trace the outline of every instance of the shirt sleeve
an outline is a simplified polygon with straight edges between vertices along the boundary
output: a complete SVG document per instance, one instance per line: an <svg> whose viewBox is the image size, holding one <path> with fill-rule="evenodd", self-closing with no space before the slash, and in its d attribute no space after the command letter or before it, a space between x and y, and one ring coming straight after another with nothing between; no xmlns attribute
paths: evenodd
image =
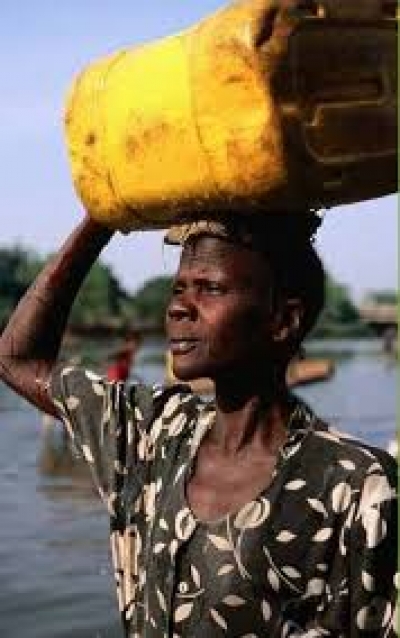
<svg viewBox="0 0 400 638"><path fill-rule="evenodd" d="M396 587L397 552L398 532L397 525L398 517L395 481L384 471L379 463L374 463L367 474L361 490L357 509L349 533L350 582L349 587L352 631L351 636L366 638L391 638L397 634L396 605L397 596Z"/></svg>
<svg viewBox="0 0 400 638"><path fill-rule="evenodd" d="M122 508L123 500L134 496L133 492L140 492L140 465L138 456L145 433L146 422L151 418L154 406L154 390L140 385L126 385L122 383L112 383L92 372L78 367L61 367L53 373L50 383L50 393L59 413L60 417L71 437L74 448L87 461L95 485L110 514L115 517Z"/></svg>

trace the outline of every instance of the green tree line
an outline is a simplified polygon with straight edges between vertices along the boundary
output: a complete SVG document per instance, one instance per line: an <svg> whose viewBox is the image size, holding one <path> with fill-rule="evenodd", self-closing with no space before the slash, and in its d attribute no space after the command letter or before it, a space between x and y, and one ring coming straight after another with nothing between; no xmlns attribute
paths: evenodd
<svg viewBox="0 0 400 638"><path fill-rule="evenodd" d="M99 260L92 267L74 303L69 321L70 329L100 325L112 329L137 324L144 324L162 328L163 318L171 284L171 278L164 276L153 278L134 294L130 293L124 289L110 267ZM19 300L28 288L47 260L31 250L18 246L10 248L0 248L0 326L4 326Z"/></svg>
<svg viewBox="0 0 400 638"><path fill-rule="evenodd" d="M98 260L91 270L75 301L69 321L70 327L77 329L101 324L109 329L118 328L128 328L146 326L162 330L165 311L170 292L172 277L160 276L151 279L133 294L124 289L110 267ZM44 264L45 260L33 251L18 247L0 249L0 325L4 326L14 307ZM351 335L364 333L366 329L362 326L358 312L346 288L327 275L326 284L326 301L324 310L314 333L318 337Z"/></svg>

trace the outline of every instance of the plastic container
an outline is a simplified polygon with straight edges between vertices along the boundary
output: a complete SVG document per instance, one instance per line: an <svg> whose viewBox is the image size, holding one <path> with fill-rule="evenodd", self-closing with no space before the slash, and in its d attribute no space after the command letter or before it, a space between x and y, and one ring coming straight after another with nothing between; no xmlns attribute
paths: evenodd
<svg viewBox="0 0 400 638"><path fill-rule="evenodd" d="M89 65L76 80L70 92L66 113L66 134L75 188L92 217L122 231L160 227L220 210L266 214L273 210L299 210L326 207L377 197L397 191L397 147L396 4L370 0L327 0L319 2L283 2L277 10L264 0L247 0L230 5L185 32L146 45L122 51Z"/></svg>

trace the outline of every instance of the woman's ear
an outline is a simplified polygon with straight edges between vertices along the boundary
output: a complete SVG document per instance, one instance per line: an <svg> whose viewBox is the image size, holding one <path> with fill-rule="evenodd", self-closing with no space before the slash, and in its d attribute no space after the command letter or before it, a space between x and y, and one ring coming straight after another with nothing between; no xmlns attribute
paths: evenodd
<svg viewBox="0 0 400 638"><path fill-rule="evenodd" d="M272 338L275 343L279 343L296 340L300 330L300 328L304 314L304 307L302 301L296 297L291 299L282 300L282 301L273 321Z"/></svg>

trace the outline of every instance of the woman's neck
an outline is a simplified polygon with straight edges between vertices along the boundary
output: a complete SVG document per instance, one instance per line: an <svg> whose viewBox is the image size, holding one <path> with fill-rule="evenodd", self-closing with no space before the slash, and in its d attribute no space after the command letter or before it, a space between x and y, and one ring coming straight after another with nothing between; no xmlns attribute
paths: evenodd
<svg viewBox="0 0 400 638"><path fill-rule="evenodd" d="M252 447L275 448L276 442L282 443L286 436L286 425L289 419L291 404L288 391L284 379L284 375L269 375L254 377L241 375L234 378L216 381L216 422L210 434L211 441L227 454L232 455L239 454Z"/></svg>

